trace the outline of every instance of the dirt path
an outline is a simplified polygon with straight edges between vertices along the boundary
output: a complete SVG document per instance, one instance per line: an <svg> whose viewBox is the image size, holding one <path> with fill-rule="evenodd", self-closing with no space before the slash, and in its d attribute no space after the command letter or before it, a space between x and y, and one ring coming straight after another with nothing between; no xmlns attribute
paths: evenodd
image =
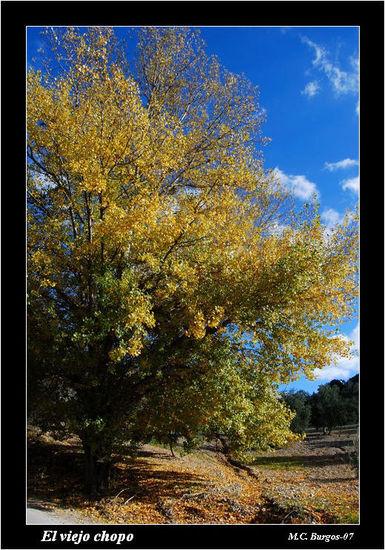
<svg viewBox="0 0 385 550"><path fill-rule="evenodd" d="M87 524L96 523L88 518L88 519L81 515L60 508L49 503L45 503L34 500L28 501L27 510L27 525L50 525L52 524L59 525L63 524L68 525Z"/></svg>

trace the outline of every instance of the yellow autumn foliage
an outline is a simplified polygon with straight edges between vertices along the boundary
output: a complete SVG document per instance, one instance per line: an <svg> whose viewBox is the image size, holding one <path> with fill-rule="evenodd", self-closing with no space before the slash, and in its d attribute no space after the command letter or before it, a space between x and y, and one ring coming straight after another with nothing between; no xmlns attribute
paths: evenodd
<svg viewBox="0 0 385 550"><path fill-rule="evenodd" d="M152 387L170 384L170 391L184 377L191 381L217 369L214 362L203 359L208 350L225 349L222 359L230 353L252 357L247 368L262 375L264 392L276 383L285 383L328 365L336 354L348 354L349 344L333 330L355 314L357 291L357 222L352 215L330 236L321 223L315 202L298 211L294 200L272 172L264 169L260 151L266 140L260 135L264 116L258 104L258 90L243 77L224 70L215 57L208 56L197 31L179 28L140 28L135 70L127 70L111 29L97 27L83 33L73 28L53 29L47 32L55 64L45 71L27 71L29 333L36 362L51 373L59 368L61 380L87 387L88 380L98 379L91 398L85 393L67 399L79 415L71 422L86 440L96 417L95 407L107 411L94 434L114 429L132 415L132 404L148 398ZM233 371L219 368L224 377L235 376L234 387L239 388L239 405L233 396L233 416L201 397L202 417L217 418L238 424L238 440L247 442L253 425L263 439L285 440L290 417L272 394L251 398L252 381L244 384ZM44 333L45 355L35 350ZM222 391L230 389L229 377ZM120 373L114 384L113 373Z"/></svg>

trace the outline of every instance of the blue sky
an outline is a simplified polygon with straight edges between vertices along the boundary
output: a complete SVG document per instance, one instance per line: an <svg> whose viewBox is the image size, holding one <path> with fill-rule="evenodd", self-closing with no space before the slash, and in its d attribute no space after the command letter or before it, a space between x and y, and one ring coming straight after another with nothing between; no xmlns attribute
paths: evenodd
<svg viewBox="0 0 385 550"><path fill-rule="evenodd" d="M324 223L331 226L343 217L347 208L353 209L358 202L359 182L358 176L359 134L359 102L358 85L359 27L200 27L201 34L207 45L208 52L217 55L224 66L232 72L245 74L260 90L260 105L266 112L267 120L263 127L263 134L272 140L264 149L265 168L276 169L283 183L292 189L299 203L306 201L315 192L319 194L320 212ZM334 378L347 379L358 372L358 358L350 359L337 358L334 364L318 373L318 379L312 382L303 378L283 388L303 389L311 393L321 384ZM28 28L27 56L28 64L32 64L32 57L38 59L37 49L41 46L40 37L41 27ZM343 324L341 332L354 341L358 351L358 320ZM118 36L125 37L128 29L116 28Z"/></svg>

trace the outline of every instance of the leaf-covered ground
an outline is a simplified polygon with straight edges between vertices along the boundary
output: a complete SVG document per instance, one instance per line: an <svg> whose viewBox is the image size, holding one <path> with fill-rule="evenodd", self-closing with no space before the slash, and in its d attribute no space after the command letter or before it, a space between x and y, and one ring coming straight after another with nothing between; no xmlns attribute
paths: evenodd
<svg viewBox="0 0 385 550"><path fill-rule="evenodd" d="M351 443L349 434L338 434L327 436L314 434L301 443L256 457L252 467L246 470L230 464L223 454L210 447L188 455L172 457L168 449L153 445L145 445L140 449L136 458L121 455L113 466L111 489L97 501L91 501L82 493L83 461L81 446L75 438L62 442L55 441L45 436L30 440L28 459L29 500L57 511L64 510L78 513L79 523L150 524L239 524L262 523L354 523L358 521L358 481L349 465L346 451Z"/></svg>

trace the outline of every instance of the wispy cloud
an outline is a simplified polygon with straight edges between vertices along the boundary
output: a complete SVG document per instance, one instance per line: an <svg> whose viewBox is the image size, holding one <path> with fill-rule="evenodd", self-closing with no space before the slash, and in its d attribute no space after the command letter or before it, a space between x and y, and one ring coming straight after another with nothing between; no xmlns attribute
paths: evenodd
<svg viewBox="0 0 385 550"><path fill-rule="evenodd" d="M340 169L346 169L354 166L358 166L359 163L358 160L350 159L351 158L347 158L340 161L338 161L333 163L325 162L325 168L329 170L330 171L334 171Z"/></svg>
<svg viewBox="0 0 385 550"><path fill-rule="evenodd" d="M340 182L339 182L343 189L344 190L350 190L354 193L359 193L359 177L357 176L349 179L345 179Z"/></svg>
<svg viewBox="0 0 385 550"><path fill-rule="evenodd" d="M315 369L314 373L317 380L322 380L343 379L345 380L355 375L359 370L359 359L358 355L359 351L359 324L357 323L356 327L351 331L349 335L341 335L344 339L352 341L351 351L353 355L349 358L338 356L335 357L331 365L321 369Z"/></svg>
<svg viewBox="0 0 385 550"><path fill-rule="evenodd" d="M307 200L311 198L313 194L319 195L320 194L317 188L316 184L310 181L303 175L290 175L286 174L277 167L273 170L276 176L286 188L292 192L296 197L303 200Z"/></svg>
<svg viewBox="0 0 385 550"><path fill-rule="evenodd" d="M311 81L313 82L309 82L301 92L301 94L311 97L315 96L318 92L320 88L318 82L316 81Z"/></svg>
<svg viewBox="0 0 385 550"><path fill-rule="evenodd" d="M301 40L314 50L315 56L312 62L314 68L315 68L324 74L327 78L336 94L341 95L339 94L358 93L358 87L359 63L357 58L350 57L349 62L351 67L349 71L342 70L338 65L332 63L329 58L330 54L324 47L312 41L307 36L302 36Z"/></svg>
<svg viewBox="0 0 385 550"><path fill-rule="evenodd" d="M348 169L359 165L358 160L347 158L333 163L325 162L325 168L332 172L343 169ZM355 193L359 194L359 176L341 180L339 183L343 190L349 190Z"/></svg>

